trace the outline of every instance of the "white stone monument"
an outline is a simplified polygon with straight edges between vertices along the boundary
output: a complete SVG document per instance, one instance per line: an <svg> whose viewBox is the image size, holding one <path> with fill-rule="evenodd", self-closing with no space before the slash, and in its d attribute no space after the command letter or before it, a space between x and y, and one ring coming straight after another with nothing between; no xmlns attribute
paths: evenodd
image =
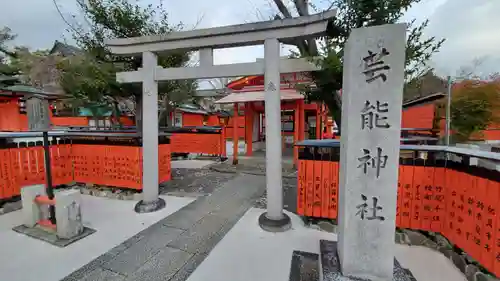
<svg viewBox="0 0 500 281"><path fill-rule="evenodd" d="M362 278L375 281L384 280L393 280L394 256L394 240L396 213L402 102L403 94L406 36L406 24L392 24L353 30L346 45L344 59L342 106L342 125L340 170L339 213L338 217L340 233L338 243L338 253L343 276Z"/></svg>

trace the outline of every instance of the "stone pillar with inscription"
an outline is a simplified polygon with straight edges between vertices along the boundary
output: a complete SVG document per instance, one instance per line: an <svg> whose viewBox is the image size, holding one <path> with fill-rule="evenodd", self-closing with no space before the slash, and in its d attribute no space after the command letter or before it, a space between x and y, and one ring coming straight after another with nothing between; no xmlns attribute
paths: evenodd
<svg viewBox="0 0 500 281"><path fill-rule="evenodd" d="M394 258L394 239L397 201L397 189L404 75L406 28L405 24L392 24L352 30L346 45L344 57L343 89L342 98L342 124L339 203L339 228L338 253L342 275L370 280L393 280Z"/></svg>
<svg viewBox="0 0 500 281"><path fill-rule="evenodd" d="M266 39L264 44L265 60L265 104L266 164L266 181L267 203L267 212L263 213L259 218L259 224L265 231L278 232L285 231L291 228L291 219L283 211L282 165L281 119L280 75L280 60L279 56L280 52L280 42L276 39Z"/></svg>

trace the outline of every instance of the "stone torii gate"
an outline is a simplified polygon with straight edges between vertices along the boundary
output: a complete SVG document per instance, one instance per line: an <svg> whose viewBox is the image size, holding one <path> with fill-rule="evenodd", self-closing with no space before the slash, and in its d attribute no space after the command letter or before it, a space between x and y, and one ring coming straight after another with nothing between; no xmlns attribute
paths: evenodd
<svg viewBox="0 0 500 281"><path fill-rule="evenodd" d="M316 38L325 34L329 21L335 17L336 10L313 15L295 18L229 26L141 37L112 39L105 42L113 54L129 56L142 55L142 67L135 71L117 73L117 81L124 83L142 83L143 93L142 111L143 115L143 199L135 207L136 212L152 212L164 207L165 203L158 195L158 82L167 80L200 79L257 75L265 75L266 92L265 97L266 143L266 171L267 211L258 219L262 228L269 231L283 231L290 227L290 218L283 213L281 141L280 98L279 89L281 73L303 72L317 70L317 67L306 59L294 59L280 60L280 43L299 39ZM265 54L264 61L223 65L214 65L213 56L213 49L255 45L264 44ZM200 51L200 65L195 67L165 68L158 66L156 53L176 51L196 51Z"/></svg>

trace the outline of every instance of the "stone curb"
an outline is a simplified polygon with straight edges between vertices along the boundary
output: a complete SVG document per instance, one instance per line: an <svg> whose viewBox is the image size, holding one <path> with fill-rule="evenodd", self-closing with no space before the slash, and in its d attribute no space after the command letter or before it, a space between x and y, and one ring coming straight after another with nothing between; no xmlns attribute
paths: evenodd
<svg viewBox="0 0 500 281"><path fill-rule="evenodd" d="M138 201L142 200L142 193L131 192L127 190L115 189L103 187L95 187L81 186L75 188L79 189L81 194L104 198L119 200L123 200Z"/></svg>
<svg viewBox="0 0 500 281"><path fill-rule="evenodd" d="M265 172L258 172L246 170L234 170L221 168L215 167L209 167L209 169L217 172L224 173L228 173L235 174L237 173L254 175L263 176L265 176ZM281 176L284 178L288 178L292 179L296 177L297 176L283 175Z"/></svg>
<svg viewBox="0 0 500 281"><path fill-rule="evenodd" d="M12 202L7 202L1 207L0 208L0 215L6 214L12 212L22 209L22 201L20 200Z"/></svg>
<svg viewBox="0 0 500 281"><path fill-rule="evenodd" d="M465 275L468 281L472 281L476 280L475 277L476 273L479 272L480 272L480 270L477 266L472 264L467 264L465 268Z"/></svg>
<svg viewBox="0 0 500 281"><path fill-rule="evenodd" d="M424 246L439 251L451 261L455 266L458 269L462 272L468 281L500 281L500 279L498 279L481 271L481 269L476 265L472 263L474 261L469 256L464 253L460 254L455 251L452 244L443 236L437 233L430 233L428 234L433 235L437 242L434 242L425 235L419 232L405 229L400 234L406 234L410 242L409 245L413 245ZM396 242L402 239L400 236L398 239L398 233L396 233Z"/></svg>

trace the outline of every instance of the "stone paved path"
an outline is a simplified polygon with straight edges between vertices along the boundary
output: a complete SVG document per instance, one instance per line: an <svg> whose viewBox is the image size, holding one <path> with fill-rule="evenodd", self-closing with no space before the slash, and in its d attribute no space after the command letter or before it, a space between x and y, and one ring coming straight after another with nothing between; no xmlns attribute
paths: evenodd
<svg viewBox="0 0 500 281"><path fill-rule="evenodd" d="M222 163L213 164L209 169L219 173L214 173L221 178L223 174L240 174L265 175L265 159L262 157L255 156L257 157L247 157L240 159L238 165L232 165L231 161L227 161ZM293 166L293 159L289 159L282 163L283 171L283 176L282 180L283 184L283 197L284 209L294 213L296 212L297 192L297 171ZM267 199L265 191L260 198L255 201L253 207L265 209L267 206Z"/></svg>
<svg viewBox="0 0 500 281"><path fill-rule="evenodd" d="M63 281L83 280L88 281L98 281L102 280L123 281L147 280L184 281L206 257L211 250L236 223L257 198L261 197L265 189L265 177L256 175L241 174L230 180L214 191L210 196L200 197L197 200L139 233L66 277Z"/></svg>
<svg viewBox="0 0 500 281"><path fill-rule="evenodd" d="M210 194L223 183L228 181L236 176L235 174L226 173L222 173L205 168L199 169L172 169L172 180L164 183L160 184L160 194L179 196L178 195L194 196L201 195L208 195Z"/></svg>

